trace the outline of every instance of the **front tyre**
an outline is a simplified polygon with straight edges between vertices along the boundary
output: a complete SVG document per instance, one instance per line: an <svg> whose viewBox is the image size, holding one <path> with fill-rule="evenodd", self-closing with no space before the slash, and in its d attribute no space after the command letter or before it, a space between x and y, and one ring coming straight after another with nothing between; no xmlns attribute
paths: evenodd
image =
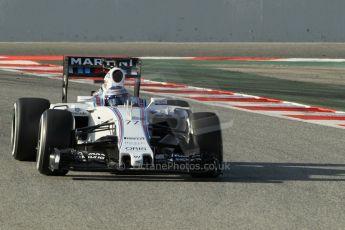
<svg viewBox="0 0 345 230"><path fill-rule="evenodd" d="M39 98L20 98L14 104L12 120L11 139L12 155L16 160L25 161L34 161L36 158L37 136L39 123L41 115L45 110L49 109L50 103L48 100Z"/></svg>
<svg viewBox="0 0 345 230"><path fill-rule="evenodd" d="M73 127L74 119L72 115L69 111L63 110L48 110L43 113L40 122L40 128L38 141L37 154L37 168L40 173L45 175L62 176L67 174L68 170L60 170L62 169L51 171L49 168L49 163L50 155L55 148L61 149L70 148L72 144L72 131Z"/></svg>

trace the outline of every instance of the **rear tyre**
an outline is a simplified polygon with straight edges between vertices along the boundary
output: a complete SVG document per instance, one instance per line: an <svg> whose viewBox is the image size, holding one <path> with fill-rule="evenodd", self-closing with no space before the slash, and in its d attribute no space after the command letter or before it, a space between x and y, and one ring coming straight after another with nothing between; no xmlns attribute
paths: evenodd
<svg viewBox="0 0 345 230"><path fill-rule="evenodd" d="M13 157L17 160L24 161L34 161L36 158L36 154L37 138L39 122L41 116L43 112L49 108L50 104L49 100L38 98L20 98L15 102L13 112L11 134L11 141L12 153Z"/></svg>
<svg viewBox="0 0 345 230"><path fill-rule="evenodd" d="M69 111L63 110L48 110L43 113L40 122L40 127L38 144L37 153L37 168L40 173L46 175L58 176L62 176L67 174L68 170L56 170L52 171L49 169L49 165L50 155L55 148L61 149L70 148L72 145L72 131L73 127L74 119L72 115Z"/></svg>
<svg viewBox="0 0 345 230"><path fill-rule="evenodd" d="M196 177L218 177L222 173L223 155L222 137L220 123L218 116L214 113L210 112L201 112L197 113L193 113L191 117L191 125L193 130L193 134L192 134L194 142L200 149L200 155L201 161L200 170L196 170L191 172L191 176Z"/></svg>

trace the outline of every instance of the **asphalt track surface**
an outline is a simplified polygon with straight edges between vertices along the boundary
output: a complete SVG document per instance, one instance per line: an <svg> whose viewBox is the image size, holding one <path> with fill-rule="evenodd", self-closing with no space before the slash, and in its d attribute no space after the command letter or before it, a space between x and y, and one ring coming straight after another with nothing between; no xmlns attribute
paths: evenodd
<svg viewBox="0 0 345 230"><path fill-rule="evenodd" d="M218 113L223 125L224 159L231 167L221 178L214 180L197 180L182 176L135 176L113 175L105 173L85 173L73 172L64 177L50 177L39 175L33 162L19 162L12 159L10 145L10 125L13 102L18 98L31 96L48 98L52 103L61 101L61 81L5 72L0 72L0 208L0 229L157 229L326 229L343 229L345 225L345 135L344 130L240 111L192 103L194 111L214 111ZM70 101L78 95L88 95L96 86L76 83L71 83L69 89Z"/></svg>

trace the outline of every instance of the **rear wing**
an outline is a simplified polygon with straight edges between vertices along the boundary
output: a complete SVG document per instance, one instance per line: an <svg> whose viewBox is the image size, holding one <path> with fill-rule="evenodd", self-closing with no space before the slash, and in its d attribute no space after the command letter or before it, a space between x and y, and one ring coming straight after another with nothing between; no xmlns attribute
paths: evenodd
<svg viewBox="0 0 345 230"><path fill-rule="evenodd" d="M135 83L134 88L134 96L139 96L141 76L141 61L139 58L127 57L98 57L76 56L65 56L63 60L63 74L62 97L62 102L67 104L67 95L68 83L69 79L85 79L92 80L95 82L99 81L103 81L104 77L111 68L116 67L121 68L126 74L125 78L133 78Z"/></svg>

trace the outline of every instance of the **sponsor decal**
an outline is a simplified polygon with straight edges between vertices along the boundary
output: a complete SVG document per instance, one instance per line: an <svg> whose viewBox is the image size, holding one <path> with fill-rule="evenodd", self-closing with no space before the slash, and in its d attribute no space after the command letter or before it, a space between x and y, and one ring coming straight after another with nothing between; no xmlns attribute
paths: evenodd
<svg viewBox="0 0 345 230"><path fill-rule="evenodd" d="M118 63L118 66L121 67L132 67L133 66L133 62L131 58L129 61L121 62Z"/></svg>
<svg viewBox="0 0 345 230"><path fill-rule="evenodd" d="M103 59L99 58L72 58L74 57L70 58L70 65L102 65L103 63Z"/></svg>
<svg viewBox="0 0 345 230"><path fill-rule="evenodd" d="M69 64L72 65L82 65L101 66L103 65L108 66L127 67L133 67L134 65L133 61L132 59L126 60L117 61L115 60L109 60L102 58L89 58L75 57L71 57L69 60Z"/></svg>
<svg viewBox="0 0 345 230"><path fill-rule="evenodd" d="M105 159L105 155L101 153L88 153L88 157L89 161L91 159L99 160L103 160Z"/></svg>
<svg viewBox="0 0 345 230"><path fill-rule="evenodd" d="M124 139L131 140L145 140L145 137L124 137Z"/></svg>
<svg viewBox="0 0 345 230"><path fill-rule="evenodd" d="M105 159L105 154L103 153L91 152L83 151L79 151L75 153L75 159L79 161L86 162L91 160L98 161L104 161Z"/></svg>
<svg viewBox="0 0 345 230"><path fill-rule="evenodd" d="M140 147L129 146L125 147L126 150L131 151L146 151L147 150L146 147Z"/></svg>

